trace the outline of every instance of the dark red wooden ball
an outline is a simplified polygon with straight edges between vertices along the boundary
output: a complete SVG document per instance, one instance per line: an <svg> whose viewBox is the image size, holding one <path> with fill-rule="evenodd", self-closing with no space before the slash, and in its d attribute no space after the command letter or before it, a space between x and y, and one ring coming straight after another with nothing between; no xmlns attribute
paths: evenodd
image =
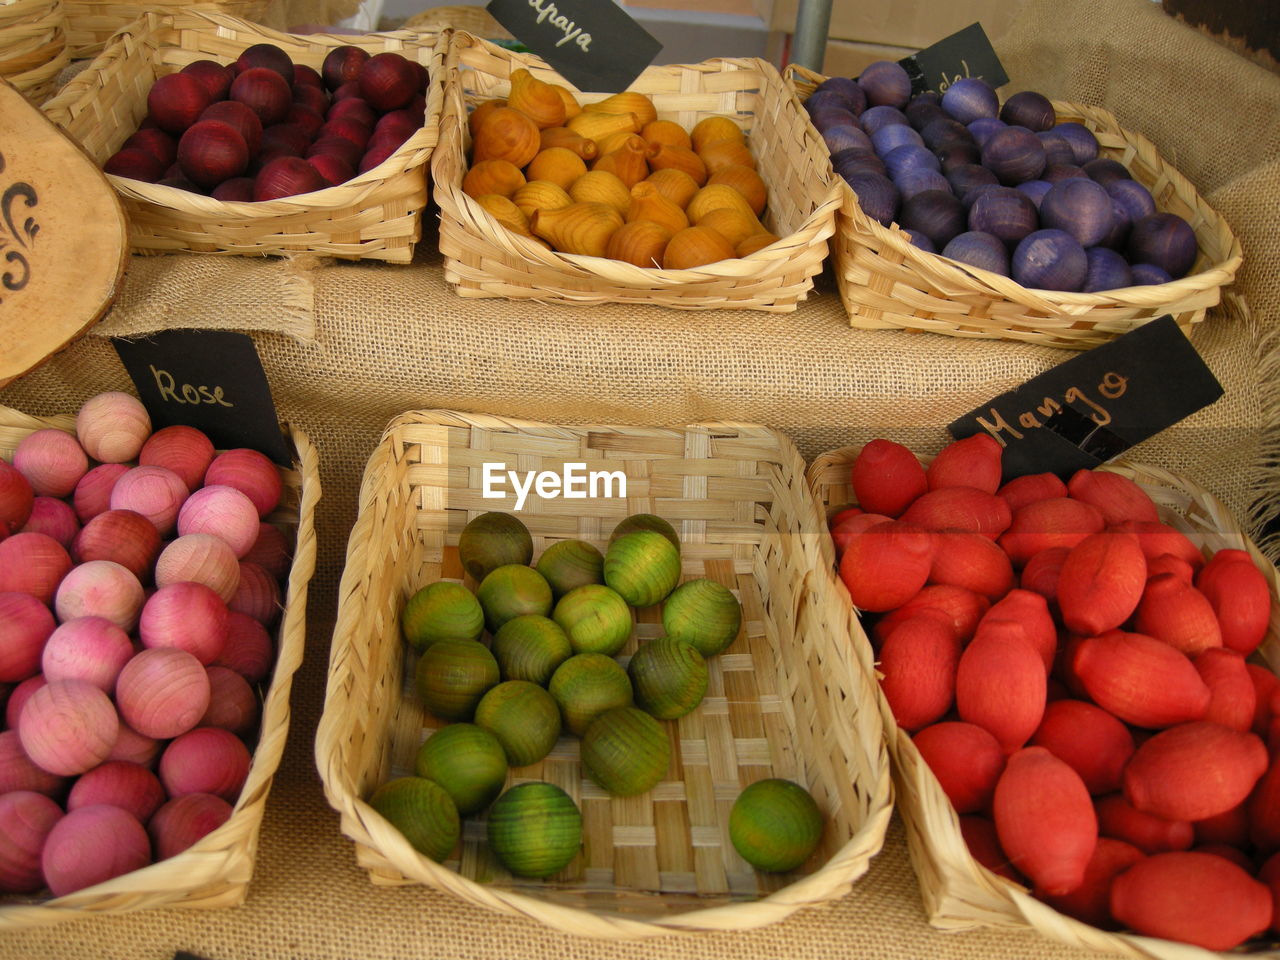
<svg viewBox="0 0 1280 960"><path fill-rule="evenodd" d="M300 86L313 86L323 90L323 80L319 72L314 68L308 65L294 63L293 86L295 90Z"/></svg>
<svg viewBox="0 0 1280 960"><path fill-rule="evenodd" d="M306 153L308 158L321 154L333 154L341 158L354 170L358 165L362 155L362 148L346 138L335 136L323 136L316 139Z"/></svg>
<svg viewBox="0 0 1280 960"><path fill-rule="evenodd" d="M216 120L226 123L236 129L244 140L251 156L258 152L263 129L263 125L257 114L246 104L233 100L226 100L211 104L200 116L200 120Z"/></svg>
<svg viewBox="0 0 1280 960"><path fill-rule="evenodd" d="M172 136L156 127L138 130L125 141L122 147L138 147L152 153L166 167L176 161L177 140Z"/></svg>
<svg viewBox="0 0 1280 960"><path fill-rule="evenodd" d="M372 130L379 118L378 114L364 99L357 97L351 97L333 103L329 108L324 117L326 121L334 121L346 118L354 119Z"/></svg>
<svg viewBox="0 0 1280 960"><path fill-rule="evenodd" d="M332 186L345 182L353 177L355 173L354 166L336 154L330 153L319 153L306 158L308 163L312 165Z"/></svg>
<svg viewBox="0 0 1280 960"><path fill-rule="evenodd" d="M364 173L378 166L390 157L397 148L393 146L384 145L368 150L362 157L358 169L358 173Z"/></svg>
<svg viewBox="0 0 1280 960"><path fill-rule="evenodd" d="M209 93L212 101L225 99L233 78L232 73L227 66L210 59L199 59L188 64L179 72L193 76L205 86Z"/></svg>
<svg viewBox="0 0 1280 960"><path fill-rule="evenodd" d="M254 185L255 181L253 177L243 176L227 180L217 186L211 193L212 197L221 201L252 202L254 198Z"/></svg>
<svg viewBox="0 0 1280 960"><path fill-rule="evenodd" d="M343 119L327 121L317 135L317 139L330 136L334 136L348 139L362 151L365 149L371 135L371 128L353 119L343 117Z"/></svg>
<svg viewBox="0 0 1280 960"><path fill-rule="evenodd" d="M153 184L163 178L166 172L166 165L152 153L140 146L125 146L107 159L103 167L105 173Z"/></svg>
<svg viewBox="0 0 1280 960"><path fill-rule="evenodd" d="M386 112L405 106L419 90L417 71L412 62L394 51L373 55L361 68L358 80L361 96L378 111Z"/></svg>
<svg viewBox="0 0 1280 960"><path fill-rule="evenodd" d="M356 80L363 65L371 57L367 50L353 45L344 45L333 48L326 56L320 71L325 84L329 90L335 91L348 82Z"/></svg>
<svg viewBox="0 0 1280 960"><path fill-rule="evenodd" d="M296 104L304 105L313 110L323 117L329 108L331 102L329 94L322 88L309 85L296 85L293 89L293 99Z"/></svg>
<svg viewBox="0 0 1280 960"><path fill-rule="evenodd" d="M292 104L292 93L289 84L273 69L262 67L252 67L240 73L232 84L230 90L231 99L246 104L255 112L265 128L281 121L286 117Z"/></svg>
<svg viewBox="0 0 1280 960"><path fill-rule="evenodd" d="M287 123L273 125L264 129L259 150L260 155L302 156L311 144L311 138L301 126Z"/></svg>
<svg viewBox="0 0 1280 960"><path fill-rule="evenodd" d="M309 141L315 138L324 123L324 119L322 115L304 104L295 102L284 120L285 124L297 126L305 131Z"/></svg>
<svg viewBox="0 0 1280 960"><path fill-rule="evenodd" d="M243 173L249 163L249 152L243 138L233 126L218 120L202 120L193 125L181 138L178 145L178 163L184 175L193 182L207 189Z"/></svg>
<svg viewBox="0 0 1280 960"><path fill-rule="evenodd" d="M297 157L280 157L271 161L262 168L255 179L254 201L265 201L309 193L330 186L322 175L304 159Z"/></svg>
<svg viewBox="0 0 1280 960"><path fill-rule="evenodd" d="M242 51L235 64L238 73L243 73L251 69L269 69L278 74L291 88L295 73L293 61L289 54L277 45L265 42L252 45Z"/></svg>
<svg viewBox="0 0 1280 960"><path fill-rule="evenodd" d="M173 134L179 135L195 122L212 101L207 89L197 77L189 74L175 73L158 78L147 93L148 114L159 128Z"/></svg>

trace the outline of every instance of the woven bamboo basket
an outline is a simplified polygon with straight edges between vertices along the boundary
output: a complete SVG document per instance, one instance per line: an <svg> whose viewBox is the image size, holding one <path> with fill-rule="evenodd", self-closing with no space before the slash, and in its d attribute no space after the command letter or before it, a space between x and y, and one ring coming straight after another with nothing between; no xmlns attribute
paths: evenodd
<svg viewBox="0 0 1280 960"><path fill-rule="evenodd" d="M370 259L407 263L421 234L420 213L428 201L427 162L439 134L438 119L443 93L438 81L444 54L443 37L402 31L358 36L285 34L219 13L191 9L173 13L148 12L119 33L102 54L43 108L51 120L68 130L100 165L114 153L145 117L147 92L156 79L201 58L230 63L246 48L261 41L278 45L296 62L318 68L333 47L352 44L374 53L395 51L426 66L432 78L428 88L425 125L381 164L347 182L312 193L265 202L223 202L175 188L108 175L125 205L133 251L152 254L182 251L248 255L318 254L344 259Z"/></svg>
<svg viewBox="0 0 1280 960"><path fill-rule="evenodd" d="M891 808L888 773L871 675L853 655L856 623L828 580L813 571L822 522L803 485L803 463L784 436L760 426L716 424L677 429L557 426L438 411L409 412L392 421L367 466L343 576L316 756L327 797L374 884L423 884L502 913L529 917L566 933L619 939L695 930L736 930L768 924L802 907L845 895L881 846ZM460 846L441 864L421 856L365 800L381 782L412 772L416 750L438 721L426 714L413 688L414 657L400 638L399 614L409 595L436 579L464 580L455 545L465 522L482 512L513 509L513 501L483 498L479 478L487 461L511 468L560 471L570 461L627 474L626 498L569 500L530 498L518 515L531 530L536 554L563 538L583 538L603 548L615 523L633 512L657 512L682 535L683 578L710 577L732 588L744 607L744 630L725 652L709 659L708 695L694 713L664 724L672 740L672 766L663 782L636 798L611 798L581 773L577 739L565 734L543 762L511 770L507 784L542 779L565 788L583 812L585 847L568 867L548 881L519 880L503 870L485 846L483 818L465 820ZM760 875L740 860L727 839L727 813L744 785L769 775L793 779L808 788L827 818L823 841L809 862L792 874ZM662 632L658 607L643 610L622 657Z"/></svg>
<svg viewBox="0 0 1280 960"><path fill-rule="evenodd" d="M1219 954L1183 943L1126 933L1104 931L1066 915L1032 896L1029 890L990 871L973 859L963 838L955 809L906 732L897 727L885 697L878 697L887 733L898 809L906 830L909 856L916 872L928 921L939 930L954 931L983 927L1033 929L1052 939L1080 948L1147 960L1201 960L1242 956L1240 952ZM1099 467L1136 481L1156 502L1161 519L1187 535L1208 555L1225 548L1246 550L1267 578L1273 595L1272 617L1266 639L1252 659L1280 673L1280 573L1243 530L1223 504L1203 488L1160 468L1119 460ZM811 464L806 475L817 502L829 512L854 501L849 468L861 447L846 447L821 454ZM835 571L834 546L828 536L821 546L827 570ZM838 587L849 604L848 592Z"/></svg>
<svg viewBox="0 0 1280 960"><path fill-rule="evenodd" d="M475 36L493 40L513 40L512 35L483 7L463 5L434 7L422 11L407 19L403 25L404 29L422 32L438 32L448 29L466 32Z"/></svg>
<svg viewBox="0 0 1280 960"><path fill-rule="evenodd" d="M852 190L844 182L834 250L837 285L853 328L928 331L961 337L1017 340L1085 350L1168 313L1186 331L1220 301L1222 289L1231 284L1243 258L1240 245L1226 220L1216 213L1182 174L1162 159L1154 144L1142 135L1122 129L1112 114L1098 107L1054 101L1059 121L1078 121L1091 130L1099 141L1100 155L1121 161L1152 194L1159 210L1179 214L1192 225L1200 250L1189 275L1169 283L1095 293L1076 293L1028 289L1005 277L918 249L896 224L887 228L863 213ZM789 65L784 73L802 102L825 77L797 65Z"/></svg>
<svg viewBox="0 0 1280 960"><path fill-rule="evenodd" d="M70 61L66 30L66 13L62 0L15 0L11 3L0 3L0 75L22 93L37 106L53 93L60 72Z"/></svg>
<svg viewBox="0 0 1280 960"><path fill-rule="evenodd" d="M92 58L103 51L108 41L118 32L148 11L178 13L190 10L193 6L255 23L263 22L271 5L271 0L216 0L195 5L178 0L150 0L132 3L121 0L65 0L68 25L68 46L73 57L77 59Z"/></svg>
<svg viewBox="0 0 1280 960"><path fill-rule="evenodd" d="M0 931L16 930L85 917L118 914L159 907L222 908L243 903L253 874L260 826L272 780L282 757L289 724L289 699L293 676L301 662L305 644L305 621L308 587L316 562L316 542L313 524L315 507L320 495L317 451L305 433L297 428L285 428L295 458L292 468L279 470L284 485L280 505L265 519L282 530L293 546L293 561L282 595L283 611L276 629L276 663L270 678L261 685L261 722L248 776L229 820L182 853L121 876L63 896L45 899L7 895L0 899ZM74 433L75 415L39 418L0 406L0 455L9 460L19 441L34 430L52 427Z"/></svg>
<svg viewBox="0 0 1280 960"><path fill-rule="evenodd" d="M807 295L827 253L827 240L834 230L839 194L824 146L774 68L759 59L712 59L696 65L648 67L629 89L651 96L660 119L670 119L689 129L706 115L729 115L744 129L769 193L763 224L781 239L747 257L727 260L692 269L643 268L604 258L555 253L532 239L511 233L461 189L471 142L466 121L468 110L483 101L508 95L510 72L524 66L537 78L574 88L536 56L510 51L460 30L454 33L447 60L440 146L432 160L435 198L441 210L440 247L445 259L445 276L461 297L526 298L576 304L615 302L652 304L685 309L730 308L790 312ZM582 93L577 98L584 103L603 99L605 94Z"/></svg>

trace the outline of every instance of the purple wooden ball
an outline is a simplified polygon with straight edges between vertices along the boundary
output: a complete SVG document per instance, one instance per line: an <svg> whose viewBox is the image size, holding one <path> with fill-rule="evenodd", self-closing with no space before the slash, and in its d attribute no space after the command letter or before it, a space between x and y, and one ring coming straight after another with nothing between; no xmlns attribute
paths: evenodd
<svg viewBox="0 0 1280 960"><path fill-rule="evenodd" d="M892 178L903 200L907 199L926 190L936 190L951 191L950 185L944 176L936 170L925 168L909 169Z"/></svg>
<svg viewBox="0 0 1280 960"><path fill-rule="evenodd" d="M918 230L930 238L935 247L941 249L954 237L966 229L966 212L962 203L952 192L933 190L920 193L903 202L898 218L900 225L908 229Z"/></svg>
<svg viewBox="0 0 1280 960"><path fill-rule="evenodd" d="M1004 121L994 117L980 117L967 124L967 128L973 136L980 148L993 133L1008 126Z"/></svg>
<svg viewBox="0 0 1280 960"><path fill-rule="evenodd" d="M1194 264L1197 253L1197 243L1195 233L1187 221L1173 213L1157 212L1134 222L1128 239L1127 252L1128 259L1134 264L1153 264L1164 270L1173 278L1184 277Z"/></svg>
<svg viewBox="0 0 1280 960"><path fill-rule="evenodd" d="M937 157L922 145L908 143L897 147L882 155L888 176L895 181L902 174L909 171L922 169L936 171L941 171L941 164Z"/></svg>
<svg viewBox="0 0 1280 960"><path fill-rule="evenodd" d="M895 61L877 61L870 64L857 79L858 85L862 88L869 106L886 105L900 108L906 105L911 95L911 80L905 69Z"/></svg>
<svg viewBox="0 0 1280 960"><path fill-rule="evenodd" d="M1119 251L1123 250L1127 242L1132 223L1127 210L1113 198L1112 202L1113 222L1111 230L1097 245Z"/></svg>
<svg viewBox="0 0 1280 960"><path fill-rule="evenodd" d="M846 178L846 182L854 192L860 207L867 216L886 226L893 222L897 213L900 200L898 190L886 176L869 171L863 171Z"/></svg>
<svg viewBox="0 0 1280 960"><path fill-rule="evenodd" d="M943 172L948 172L956 166L969 164L980 165L981 153L976 142L946 141L934 148L935 155L939 157Z"/></svg>
<svg viewBox="0 0 1280 960"><path fill-rule="evenodd" d="M936 99L926 99L922 94L912 98L912 100L902 111L911 125L917 130L921 130L930 122L936 119L948 117Z"/></svg>
<svg viewBox="0 0 1280 960"><path fill-rule="evenodd" d="M1052 128L1065 138L1071 146L1074 156L1074 162L1078 165L1082 165L1094 159L1098 156L1099 145L1095 136L1089 129L1079 122L1071 121L1057 124Z"/></svg>
<svg viewBox="0 0 1280 960"><path fill-rule="evenodd" d="M1046 165L1061 164L1075 164L1075 153L1066 137L1055 129L1050 129L1036 132L1045 150L1046 158Z"/></svg>
<svg viewBox="0 0 1280 960"><path fill-rule="evenodd" d="M804 103L805 110L812 116L816 112L828 109L840 109L856 115L848 98L833 90L823 90L820 86Z"/></svg>
<svg viewBox="0 0 1280 960"><path fill-rule="evenodd" d="M847 77L835 76L825 80L815 89L814 95L831 93L844 99L847 107L855 116L860 114L866 109L866 102L865 93L855 80Z"/></svg>
<svg viewBox="0 0 1280 960"><path fill-rule="evenodd" d="M845 178L857 172L868 170L885 175L886 170L882 159L876 155L871 148L852 147L842 150L832 156L832 165L837 174Z"/></svg>
<svg viewBox="0 0 1280 960"><path fill-rule="evenodd" d="M999 100L993 88L982 79L965 77L954 81L943 94L941 100L942 109L949 115L960 122L967 124L979 118L996 118L999 112Z"/></svg>
<svg viewBox="0 0 1280 960"><path fill-rule="evenodd" d="M1046 165L1045 169L1039 177L1052 185L1066 179L1089 179L1081 167L1068 163L1051 163Z"/></svg>
<svg viewBox="0 0 1280 960"><path fill-rule="evenodd" d="M996 236L980 231L968 231L953 238L942 250L942 256L957 260L966 264L1004 276L1009 276L1009 253L1004 243Z"/></svg>
<svg viewBox="0 0 1280 960"><path fill-rule="evenodd" d="M1158 265L1147 263L1137 263L1131 267L1131 279L1132 285L1155 285L1172 282L1174 278L1166 271Z"/></svg>
<svg viewBox="0 0 1280 960"><path fill-rule="evenodd" d="M910 126L909 122L905 115L895 107L885 106L875 106L867 109L859 118L859 122L868 135L872 135L883 127L891 125L901 125Z"/></svg>
<svg viewBox="0 0 1280 960"><path fill-rule="evenodd" d="M1011 259L1011 276L1019 283L1028 288L1064 291L1079 291L1083 285L1087 274L1087 257L1083 248L1074 237L1062 230L1049 228L1036 231L1024 238L1018 245Z"/></svg>
<svg viewBox="0 0 1280 960"><path fill-rule="evenodd" d="M1035 203L1024 193L1010 187L1001 187L981 194L969 208L967 223L969 230L995 237L1012 249L1026 236L1039 228L1039 217Z"/></svg>
<svg viewBox="0 0 1280 960"><path fill-rule="evenodd" d="M834 106L824 106L810 113L810 119L816 129L821 133L833 127L844 126L858 128L858 123L854 115L845 108Z"/></svg>
<svg viewBox="0 0 1280 960"><path fill-rule="evenodd" d="M920 131L923 142L932 149L937 150L944 144L955 142L975 142L972 134L965 125L948 117L941 117L927 123Z"/></svg>
<svg viewBox="0 0 1280 960"><path fill-rule="evenodd" d="M1111 158L1099 157L1085 163L1082 167L1087 175L1105 186L1117 180L1133 179L1127 168L1120 162Z"/></svg>
<svg viewBox="0 0 1280 960"><path fill-rule="evenodd" d="M1114 222L1113 203L1105 188L1089 178L1071 178L1055 183L1042 199L1039 212L1043 227L1063 230L1072 235L1083 246L1093 246L1106 237L1111 230Z"/></svg>
<svg viewBox="0 0 1280 960"><path fill-rule="evenodd" d="M1018 184L1015 188L1030 197L1038 210L1044 195L1048 192L1052 185L1047 181L1038 179L1028 181Z"/></svg>
<svg viewBox="0 0 1280 960"><path fill-rule="evenodd" d="M1113 200L1127 212L1129 222L1136 221L1157 211L1155 202L1151 194L1143 185L1132 179L1115 180L1104 187Z"/></svg>
<svg viewBox="0 0 1280 960"><path fill-rule="evenodd" d="M1081 289L1083 292L1089 293L1117 289L1132 285L1130 266L1123 256L1111 249L1099 246L1086 249L1087 267L1086 279Z"/></svg>
<svg viewBox="0 0 1280 960"><path fill-rule="evenodd" d="M970 209L979 198L993 192L1006 189L997 183L985 183L970 187L961 199L966 211Z"/></svg>
<svg viewBox="0 0 1280 960"><path fill-rule="evenodd" d="M995 132L982 149L982 164L993 171L1002 184L1013 185L1024 181L1038 178L1045 168L1046 161L1044 148L1036 134L1022 127L1011 126Z"/></svg>
<svg viewBox="0 0 1280 960"><path fill-rule="evenodd" d="M877 153L882 157L886 156L889 152L903 145L914 144L924 148L923 140L918 132L908 125L902 124L892 124L879 129L874 133L870 135L872 144Z"/></svg>
<svg viewBox="0 0 1280 960"><path fill-rule="evenodd" d="M977 187L985 185L998 185L997 175L985 167L975 164L964 164L953 167L945 173L954 193L964 202L970 191Z"/></svg>
<svg viewBox="0 0 1280 960"><path fill-rule="evenodd" d="M904 231L908 236L912 245L925 252L930 253L935 253L937 252L931 240L918 230L905 229Z"/></svg>
<svg viewBox="0 0 1280 960"><path fill-rule="evenodd" d="M872 145L866 134L855 126L842 125L830 127L821 133L823 140L831 155L853 147L871 149Z"/></svg>
<svg viewBox="0 0 1280 960"><path fill-rule="evenodd" d="M1051 102L1041 94L1034 91L1021 91L1010 96L1001 109L998 116L1008 124L1022 126L1035 132L1051 128L1056 121L1056 114Z"/></svg>

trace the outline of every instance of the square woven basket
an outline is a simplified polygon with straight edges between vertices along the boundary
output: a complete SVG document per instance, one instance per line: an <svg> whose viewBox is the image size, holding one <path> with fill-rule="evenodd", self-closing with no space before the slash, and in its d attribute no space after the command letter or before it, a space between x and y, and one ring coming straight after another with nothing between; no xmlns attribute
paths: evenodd
<svg viewBox="0 0 1280 960"><path fill-rule="evenodd" d="M854 655L855 620L815 564L822 523L803 483L803 463L787 439L765 427L718 423L678 429L550 425L439 411L409 412L392 421L366 468L340 592L324 709L315 754L327 796L374 884L424 884L505 914L528 916L563 932L606 938L636 938L679 931L744 929L777 921L801 907L846 895L882 844L891 808L887 761L871 675ZM463 580L455 544L467 520L490 510L512 511L515 502L482 497L483 463L527 470L560 470L570 462L626 472L626 499L529 499L518 514L533 536L535 557L552 542L577 537L603 548L615 523L632 513L655 512L672 522L682 538L683 578L710 577L732 589L744 606L743 631L726 651L710 659L708 696L690 715L664 724L672 741L672 765L663 781L639 797L612 798L582 774L576 737L564 734L545 760L510 771L506 786L534 779L561 785L583 812L585 847L563 871L547 881L520 880L505 872L486 848L483 818L465 820L459 847L441 864L422 856L365 801L378 784L411 772L418 747L438 721L426 714L413 688L414 657L400 636L399 613L413 592L440 579ZM796 780L811 792L827 820L823 841L808 862L792 874L759 874L738 857L728 840L728 811L743 786L770 775ZM657 607L644 609L621 657L662 632Z"/></svg>
<svg viewBox="0 0 1280 960"><path fill-rule="evenodd" d="M442 89L439 83L444 52L443 36L402 31L361 36L285 34L214 11L188 9L171 13L150 11L118 33L97 58L42 107L47 116L70 133L101 166L133 132L147 112L146 95L155 80L201 58L229 64L249 45L266 42L282 47L295 62L319 68L330 49L350 43L375 53L396 52L425 65L431 78L427 91L425 124L383 163L341 184L303 195L259 202L224 202L176 188L107 175L124 202L132 249L139 253L196 252L251 255L319 254L344 259L370 259L408 263L421 233L420 213L428 201L427 163L438 136Z"/></svg>
<svg viewBox="0 0 1280 960"><path fill-rule="evenodd" d="M917 875L926 914L932 926L949 931L986 927L1032 929L1062 943L1104 953L1159 960L1204 960L1248 955L1237 952L1219 954L1186 944L1163 939L1101 930L1064 914L1034 897L1027 888L998 876L975 861L961 835L957 813L907 733L898 727L886 699L877 693L889 745L897 805L905 827L910 859ZM1272 616L1266 640L1250 659L1280 673L1280 573L1244 532L1221 502L1196 484L1156 467L1116 460L1099 468L1125 476L1139 484L1155 501L1161 519L1189 537L1207 556L1221 549L1246 549L1267 579L1273 596ZM849 469L860 448L847 447L820 454L808 468L808 482L821 508L831 512L854 501ZM833 581L836 561L833 542L827 536L820 545ZM846 604L852 603L846 590L838 586Z"/></svg>
<svg viewBox="0 0 1280 960"><path fill-rule="evenodd" d="M0 896L0 932L62 922L83 917L118 914L159 907L223 908L243 903L253 875L261 822L273 778L282 758L289 723L289 699L293 676L302 661L305 643L307 592L316 562L314 511L320 496L318 454L307 436L299 428L284 428L295 458L292 468L280 470L283 488L280 504L265 520L283 531L292 547L292 564L282 593L283 611L275 630L276 662L270 677L260 685L261 719L248 776L229 820L178 855L73 893L43 900L13 895ZM74 433L74 414L40 419L0 405L0 455L9 460L20 440L33 431L52 427Z"/></svg>
<svg viewBox="0 0 1280 960"><path fill-rule="evenodd" d="M1241 246L1228 224L1198 193L1193 185L1161 156L1149 139L1121 128L1113 115L1101 108L1054 101L1058 120L1083 123L1098 139L1101 156L1118 160L1150 191L1159 210L1180 215L1191 224L1198 242L1198 257L1187 276L1168 283L1094 293L1077 293L1029 289L1006 277L920 250L896 224L886 227L863 213L852 190L839 177L842 196L833 253L838 290L853 327L865 329L906 329L973 338L1018 340L1074 349L1088 349L1168 313L1186 331L1220 301L1222 289L1232 283L1242 260ZM803 102L825 77L796 64L785 68L786 79Z"/></svg>
<svg viewBox="0 0 1280 960"><path fill-rule="evenodd" d="M618 302L652 304L685 309L728 308L790 312L807 296L828 252L827 238L834 232L839 195L824 144L774 67L760 59L712 59L699 64L648 67L628 89L651 96L660 119L673 120L688 130L706 115L727 115L743 128L769 193L763 224L781 239L753 254L690 269L643 268L605 258L556 253L534 240L511 233L461 189L471 143L466 116L480 102L508 95L510 72L525 66L538 79L567 86L583 104L604 99L603 93L581 93L537 57L508 50L463 31L454 32L447 58L440 144L432 161L435 199L441 210L440 243L446 278L462 297L499 297L579 304Z"/></svg>

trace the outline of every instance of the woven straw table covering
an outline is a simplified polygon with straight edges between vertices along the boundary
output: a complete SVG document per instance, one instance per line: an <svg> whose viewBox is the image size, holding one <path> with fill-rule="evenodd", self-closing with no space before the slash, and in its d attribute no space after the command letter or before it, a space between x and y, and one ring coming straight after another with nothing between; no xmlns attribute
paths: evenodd
<svg viewBox="0 0 1280 960"><path fill-rule="evenodd" d="M458 298L443 279L431 207L413 264L404 265L175 256L132 259L116 310L88 335L0 392L0 403L40 416L66 411L97 391L132 388L107 337L177 326L243 330L254 337L282 419L302 428L318 448L324 496L315 513L320 559L311 585L305 657L293 683L289 739L266 806L254 882L242 907L211 911L169 909L69 922L0 936L0 958L168 960L181 950L214 960L666 960L857 958L1064 959L1091 956L1034 934L988 929L945 935L928 927L898 821L850 896L758 930L617 941L580 938L474 907L424 887L373 887L324 798L313 757L343 559L364 465L390 418L410 409L445 408L557 423L684 424L713 420L763 423L783 431L809 460L822 451L885 435L928 455L943 446L950 420L1075 354L1038 345L967 341L938 335L852 330L829 273L792 315L720 310L695 315L660 308L611 305L583 308ZM1209 489L1245 522L1256 500L1275 506L1280 365L1275 347L1280 323L1280 235L1273 215L1280 196L1280 79L1163 15L1149 0L1028 0L1020 21L998 46L1015 85L1106 107L1156 142L1235 228L1246 255L1233 292L1190 336L1227 392L1217 403L1129 452L1132 459L1166 468Z"/></svg>

